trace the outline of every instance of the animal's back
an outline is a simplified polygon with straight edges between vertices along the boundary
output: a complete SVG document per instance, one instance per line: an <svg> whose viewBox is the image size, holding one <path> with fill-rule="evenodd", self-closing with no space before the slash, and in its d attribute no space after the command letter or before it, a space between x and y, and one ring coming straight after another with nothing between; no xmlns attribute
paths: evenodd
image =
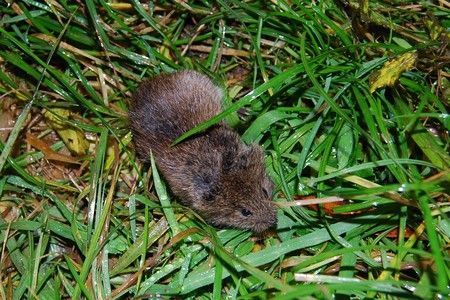
<svg viewBox="0 0 450 300"><path fill-rule="evenodd" d="M175 73L163 75L144 81L134 94L131 105L130 113L130 125L140 153L148 153L151 148L154 151L162 151L177 137L201 123L220 113L222 93L220 89L212 83L210 79L204 75L191 71L183 71Z"/></svg>

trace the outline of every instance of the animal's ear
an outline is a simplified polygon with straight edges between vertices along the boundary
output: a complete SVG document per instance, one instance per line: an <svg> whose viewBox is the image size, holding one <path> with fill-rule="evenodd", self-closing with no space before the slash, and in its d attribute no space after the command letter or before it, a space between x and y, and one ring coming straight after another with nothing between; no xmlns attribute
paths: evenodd
<svg viewBox="0 0 450 300"><path fill-rule="evenodd" d="M194 187L196 190L197 197L203 201L207 202L211 202L215 200L217 195L218 183L218 177L216 173L209 170L204 170L194 176Z"/></svg>
<svg viewBox="0 0 450 300"><path fill-rule="evenodd" d="M257 145L253 145L245 146L241 149L230 152L224 154L223 167L224 171L234 171L241 170L249 168L251 164L258 162L263 158L263 153L261 148Z"/></svg>
<svg viewBox="0 0 450 300"><path fill-rule="evenodd" d="M238 154L238 150L237 147L232 146L227 148L226 148L222 156L222 169L226 172L227 172L234 168L233 167L237 158Z"/></svg>

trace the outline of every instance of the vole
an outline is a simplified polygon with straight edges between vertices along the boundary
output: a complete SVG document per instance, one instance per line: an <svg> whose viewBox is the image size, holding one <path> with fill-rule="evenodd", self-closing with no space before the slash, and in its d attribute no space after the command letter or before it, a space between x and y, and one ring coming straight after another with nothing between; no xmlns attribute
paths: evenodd
<svg viewBox="0 0 450 300"><path fill-rule="evenodd" d="M160 75L142 82L133 95L129 115L131 129L138 156L144 159L148 159L152 150L158 168L167 182L172 192L183 203L198 213L211 224L220 227L232 227L251 230L258 233L262 232L276 224L276 210L271 198L274 185L266 173L263 160L264 156L262 148L257 144L248 145L244 144L237 133L223 121L205 131L174 146L170 146L177 137L221 112L223 92L206 76L194 71L181 71L175 73Z"/></svg>

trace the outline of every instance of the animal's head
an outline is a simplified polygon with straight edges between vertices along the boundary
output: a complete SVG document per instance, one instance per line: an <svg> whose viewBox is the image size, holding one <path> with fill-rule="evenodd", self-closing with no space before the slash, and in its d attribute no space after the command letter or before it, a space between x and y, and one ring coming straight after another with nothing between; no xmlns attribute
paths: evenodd
<svg viewBox="0 0 450 300"><path fill-rule="evenodd" d="M225 150L216 166L199 178L199 183L201 194L201 201L195 201L194 208L200 212L209 222L217 226L232 227L251 230L258 233L262 232L276 224L276 208L272 201L273 183L267 175L264 166L264 155L260 146L256 145L240 145L237 147L231 147Z"/></svg>

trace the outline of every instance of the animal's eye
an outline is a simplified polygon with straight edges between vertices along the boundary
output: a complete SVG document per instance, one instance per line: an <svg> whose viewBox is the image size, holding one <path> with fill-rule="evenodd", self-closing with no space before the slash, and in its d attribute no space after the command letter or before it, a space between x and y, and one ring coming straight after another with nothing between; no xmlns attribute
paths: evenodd
<svg viewBox="0 0 450 300"><path fill-rule="evenodd" d="M242 209L241 210L241 214L246 217L250 216L251 214L252 216L252 212L249 210L244 208Z"/></svg>

